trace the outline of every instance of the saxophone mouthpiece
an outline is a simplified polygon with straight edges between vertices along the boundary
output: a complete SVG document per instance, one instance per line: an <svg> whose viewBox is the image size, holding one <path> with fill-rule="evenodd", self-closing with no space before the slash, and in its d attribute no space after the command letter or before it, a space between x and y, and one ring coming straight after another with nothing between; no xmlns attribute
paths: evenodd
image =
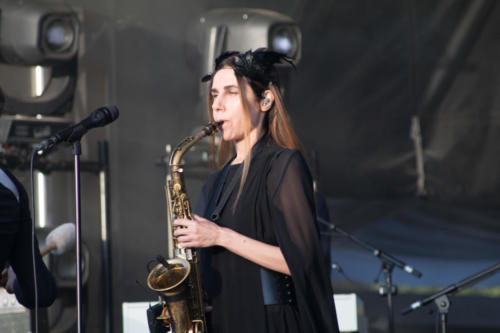
<svg viewBox="0 0 500 333"><path fill-rule="evenodd" d="M201 136L203 137L205 136L209 136L215 133L220 130L223 122L222 121L220 122L213 122L208 124L203 128Z"/></svg>
<svg viewBox="0 0 500 333"><path fill-rule="evenodd" d="M215 128L214 132L220 131L222 128L222 126L224 122L223 121L219 121L215 123Z"/></svg>

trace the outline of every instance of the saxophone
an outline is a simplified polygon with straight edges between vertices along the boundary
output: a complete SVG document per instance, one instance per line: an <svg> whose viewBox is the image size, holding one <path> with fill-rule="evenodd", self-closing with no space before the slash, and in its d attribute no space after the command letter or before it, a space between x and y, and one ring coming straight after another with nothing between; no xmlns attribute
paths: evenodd
<svg viewBox="0 0 500 333"><path fill-rule="evenodd" d="M191 209L185 188L181 157L193 146L202 139L215 133L220 129L220 123L213 122L206 125L197 135L187 137L177 145L170 157L169 168L170 172L167 176L167 183L165 188L167 203L167 222L168 256L167 260L159 256L159 262L150 272L147 278L147 284L149 288L162 294L162 302L163 312L155 319L163 321L164 325L174 333L206 333L205 315L202 292L197 264L198 264L196 249L184 249L179 246L177 239L173 237L173 221L177 218L183 218L192 219Z"/></svg>

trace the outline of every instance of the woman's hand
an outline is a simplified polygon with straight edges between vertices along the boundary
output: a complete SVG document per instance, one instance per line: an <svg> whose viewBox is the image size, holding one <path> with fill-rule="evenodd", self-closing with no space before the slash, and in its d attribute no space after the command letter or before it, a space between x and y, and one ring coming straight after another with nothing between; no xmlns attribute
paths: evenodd
<svg viewBox="0 0 500 333"><path fill-rule="evenodd" d="M193 220L185 219L176 219L173 226L177 227L174 233L174 237L176 237L181 247L186 248L191 248L208 247L218 245L218 243L222 228L216 224L206 219L195 214L193 214Z"/></svg>

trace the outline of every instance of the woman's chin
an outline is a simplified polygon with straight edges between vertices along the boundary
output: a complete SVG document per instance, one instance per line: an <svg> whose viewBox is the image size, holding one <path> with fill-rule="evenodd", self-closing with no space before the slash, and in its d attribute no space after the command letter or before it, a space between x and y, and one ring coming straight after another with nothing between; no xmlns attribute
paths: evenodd
<svg viewBox="0 0 500 333"><path fill-rule="evenodd" d="M224 132L223 130L222 134L222 138L224 141L228 141L239 142L244 140L244 135L239 135L232 133L228 131Z"/></svg>
<svg viewBox="0 0 500 333"><path fill-rule="evenodd" d="M230 132L228 131L224 132L223 130L222 136L225 141L231 141L235 140L235 136Z"/></svg>

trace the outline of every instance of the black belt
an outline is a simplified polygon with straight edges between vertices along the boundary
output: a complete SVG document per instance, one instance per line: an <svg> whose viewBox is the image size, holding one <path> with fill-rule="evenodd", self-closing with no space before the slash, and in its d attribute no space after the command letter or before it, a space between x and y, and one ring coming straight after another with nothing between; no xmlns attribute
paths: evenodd
<svg viewBox="0 0 500 333"><path fill-rule="evenodd" d="M265 305L284 304L295 304L295 294L292 280L290 276L274 271L261 267L260 272L262 288L263 297Z"/></svg>

